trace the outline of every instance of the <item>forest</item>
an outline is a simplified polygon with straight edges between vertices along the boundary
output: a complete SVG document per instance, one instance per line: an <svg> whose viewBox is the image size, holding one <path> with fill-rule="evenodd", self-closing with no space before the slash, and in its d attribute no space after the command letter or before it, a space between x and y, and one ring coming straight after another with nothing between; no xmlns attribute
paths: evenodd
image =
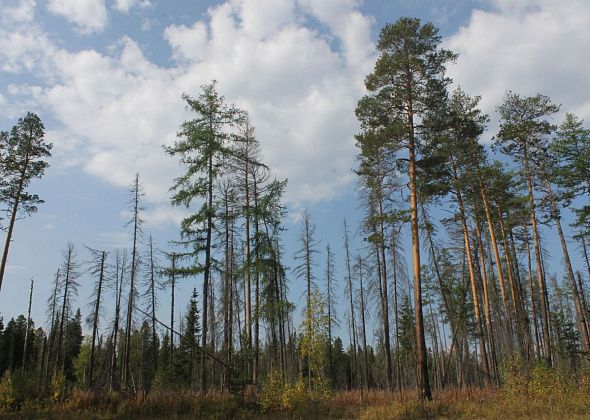
<svg viewBox="0 0 590 420"><path fill-rule="evenodd" d="M376 43L378 59L365 79L366 95L358 99L355 115L361 129L356 136L355 188L364 215L360 227L342 219L339 236L322 245L309 212L302 213L295 266L287 266L283 241L287 179L277 179L267 164L249 113L225 100L214 81L181 98L193 117L179 126L176 143L162 147L162 156L176 160L183 173L170 181L170 205L189 209L190 215L181 221L176 242L158 244L143 225L145 207L141 173L129 182L127 231L132 245L128 250L95 249L72 243L64 244L63 258L42 282L51 280L51 295L46 296L46 319L31 319L31 302L17 318L0 318L0 415L154 416L340 418L481 418L508 415L515 418L590 417L590 132L583 120L541 93L529 97L508 90L494 117L480 111L481 98L462 91L446 74L459 55L444 48L437 27L414 18L402 18L383 27ZM9 130L0 132L0 202L4 211L0 224L5 234L0 272L0 285L13 280L6 269L19 220L43 211L43 200L30 189L49 167L54 146L45 138L44 123L30 111ZM196 285L188 302L178 300L174 289L187 281ZM289 289L294 282L306 289L299 305ZM80 283L92 284L92 296L79 296ZM548 238L557 242L560 255L550 256ZM362 250L352 245L353 232L361 232ZM35 282L20 287L32 300ZM334 243L346 258L336 261ZM164 301L170 310L165 316L158 308Z"/></svg>

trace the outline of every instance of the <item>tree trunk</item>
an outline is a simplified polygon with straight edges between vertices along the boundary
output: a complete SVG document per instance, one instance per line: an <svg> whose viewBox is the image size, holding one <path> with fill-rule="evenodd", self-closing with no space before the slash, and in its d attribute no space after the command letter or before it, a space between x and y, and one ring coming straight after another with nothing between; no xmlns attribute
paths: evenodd
<svg viewBox="0 0 590 420"><path fill-rule="evenodd" d="M101 261L100 266L99 281L97 290L97 294L94 313L93 318L93 325L91 347L90 364L89 377L88 382L90 387L94 386L93 385L94 372L95 352L95 348L96 338L98 327L98 321L99 315L101 294L102 290L104 267L105 260L106 256L106 252L103 251L101 254Z"/></svg>
<svg viewBox="0 0 590 420"><path fill-rule="evenodd" d="M367 344L366 333L365 310L364 291L363 284L362 261L359 257L358 263L359 271L361 310L362 329L363 341L364 371L365 369L365 388L368 389L369 387L369 376L368 361Z"/></svg>
<svg viewBox="0 0 590 420"><path fill-rule="evenodd" d="M562 250L567 274L573 294L575 308L582 342L583 351L587 353L590 352L590 330L583 312L584 311L578 290L572 266L566 241L561 224L561 218L555 201L550 183L548 179L544 179L548 199L554 216Z"/></svg>
<svg viewBox="0 0 590 420"><path fill-rule="evenodd" d="M416 160L412 103L410 97L408 114L409 166L410 190L411 224L412 240L413 269L414 287L414 302L416 330L416 343L418 375L418 384L420 399L432 400L428 371L428 360L424 330L424 324L422 304L422 296L420 262L420 243L417 208L418 204L416 186Z"/></svg>
<svg viewBox="0 0 590 420"><path fill-rule="evenodd" d="M350 316L351 330L352 330L350 342L352 343L353 347L353 362L355 375L357 380L357 384L360 385L359 376L357 353L356 330L354 309L353 298L352 275L351 265L350 261L349 242L347 226L346 219L344 221L344 238L345 252L346 266L347 272L348 288L349 294L348 294L350 309Z"/></svg>
<svg viewBox="0 0 590 420"><path fill-rule="evenodd" d="M28 339L31 320L31 315L32 299L33 293L34 281L35 280L31 279L30 292L28 308L28 313L24 340L23 353L23 359L21 371L24 375L25 368L26 363L27 365L27 355Z"/></svg>
<svg viewBox="0 0 590 420"><path fill-rule="evenodd" d="M16 194L14 198L14 201L11 213L9 225L7 231L3 253L2 258L0 265L0 289L1 291L8 256L9 248L12 238L14 226L16 219L18 211L18 207L20 202L20 198L24 187L25 176L25 172L29 162L28 154L27 154L21 173Z"/></svg>
<svg viewBox="0 0 590 420"><path fill-rule="evenodd" d="M476 325L479 337L480 351L481 359L483 367L484 379L486 385L490 385L490 372L485 344L485 336L483 328L480 310L479 299L475 274L475 269L472 255L471 246L467 224L464 205L460 188L458 186L458 178L456 165L453 156L450 161L453 179L455 186L455 193L459 209L465 247L469 272L474 310L476 321Z"/></svg>
<svg viewBox="0 0 590 420"><path fill-rule="evenodd" d="M535 208L533 187L532 180L532 176L530 172L527 152L525 147L524 156L525 175L527 182L532 230L537 268L537 275L539 287L539 292L541 307L541 315L543 335L543 339L544 357L546 362L549 366L553 366L552 350L549 323L549 308L547 300L547 290L544 277L541 258L541 253Z"/></svg>

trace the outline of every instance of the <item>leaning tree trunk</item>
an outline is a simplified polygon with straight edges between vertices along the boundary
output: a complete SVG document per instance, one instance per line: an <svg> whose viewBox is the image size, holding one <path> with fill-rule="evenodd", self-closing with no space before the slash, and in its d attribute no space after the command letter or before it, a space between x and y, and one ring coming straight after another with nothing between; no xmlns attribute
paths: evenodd
<svg viewBox="0 0 590 420"><path fill-rule="evenodd" d="M589 327L586 322L586 318L584 315L584 311L576 283L567 245L561 224L561 219L549 180L545 179L545 184L547 195L554 217L562 249L567 275L570 282L570 286L573 293L575 307L582 343L582 347L585 353L590 352L590 332Z"/></svg>
<svg viewBox="0 0 590 420"><path fill-rule="evenodd" d="M545 282L541 257L541 251L535 209L532 175L530 171L527 152L525 147L524 156L525 175L527 182L531 221L537 269L537 276L539 287L539 292L541 308L541 314L543 338L544 357L546 362L550 367L553 364L552 351L549 323L549 306L547 300L547 288Z"/></svg>
<svg viewBox="0 0 590 420"><path fill-rule="evenodd" d="M0 291L1 289L8 257L10 243L11 243L14 226L17 216L20 199L24 186L26 168L28 168L29 158L27 153L23 167L21 171L20 177L11 212L11 215L9 225L7 231L3 253L2 258L0 265Z"/></svg>
<svg viewBox="0 0 590 420"><path fill-rule="evenodd" d="M465 251L467 255L467 260L472 294L474 310L476 321L476 325L479 337L481 361L483 365L484 381L486 385L490 385L490 371L485 343L485 336L482 323L476 279L471 247L463 200L460 188L458 186L458 181L456 165L452 156L450 161L453 179L455 186L455 193L459 209L465 247Z"/></svg>

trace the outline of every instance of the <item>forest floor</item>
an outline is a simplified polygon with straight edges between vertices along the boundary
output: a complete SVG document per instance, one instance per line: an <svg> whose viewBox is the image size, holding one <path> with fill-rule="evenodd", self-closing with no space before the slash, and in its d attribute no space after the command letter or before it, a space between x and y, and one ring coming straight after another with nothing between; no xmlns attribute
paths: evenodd
<svg viewBox="0 0 590 420"><path fill-rule="evenodd" d="M412 419L416 418L445 419L465 418L470 419L490 418L495 419L550 419L554 418L573 419L590 418L590 389L561 390L547 384L536 390L527 389L526 394L504 389L470 389L439 391L434 393L432 401L420 402L414 392L390 393L383 391L343 391L325 395L320 398L308 394L293 398L289 397L289 403L270 407L255 399L246 400L231 395L216 393L201 395L189 393L156 393L127 398L115 393L99 394L86 391L75 391L68 399L58 403L24 402L16 412L0 414L0 418L14 419L31 418L53 419L166 418L186 419L190 418L237 419L259 418L266 419L302 418L319 419L323 418L368 419Z"/></svg>

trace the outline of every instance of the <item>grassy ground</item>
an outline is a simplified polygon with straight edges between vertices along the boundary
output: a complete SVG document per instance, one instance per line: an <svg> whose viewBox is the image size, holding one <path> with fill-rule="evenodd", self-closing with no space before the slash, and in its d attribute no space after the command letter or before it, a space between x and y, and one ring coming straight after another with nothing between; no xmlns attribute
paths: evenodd
<svg viewBox="0 0 590 420"><path fill-rule="evenodd" d="M590 418L590 373L573 378L565 374L560 374L541 366L525 374L507 374L502 389L488 388L458 389L438 391L434 393L432 401L419 401L415 392L407 391L396 393L375 390L365 391L320 392L308 393L306 384L301 381L291 384L285 384L279 379L271 377L258 393L253 388L241 395L232 395L212 392L205 395L188 392L156 392L128 397L118 393L100 393L74 389L65 396L53 394L33 398L20 396L5 380L0 389L0 417L14 419L28 418L61 419L93 418L97 419L118 418L196 418L229 419L261 418L266 419L283 418L401 419L425 418L430 419L531 419L575 419Z"/></svg>
<svg viewBox="0 0 590 420"><path fill-rule="evenodd" d="M57 404L45 404L37 402L28 402L22 405L17 412L7 413L0 416L4 418L44 418L48 419L67 418L181 418L243 419L250 418L346 418L371 419L403 419L426 418L432 419L479 418L507 419L530 418L541 419L560 418L575 419L590 418L590 394L576 390L566 395L557 392L528 398L511 395L504 390L486 389L465 389L436 392L432 401L419 402L413 392L406 392L402 394L379 391L364 391L338 392L321 399L309 397L287 408L264 409L259 403L241 401L238 397L214 393L203 395L187 393L164 393L126 398L118 394L97 394L86 391L75 392L69 399Z"/></svg>

